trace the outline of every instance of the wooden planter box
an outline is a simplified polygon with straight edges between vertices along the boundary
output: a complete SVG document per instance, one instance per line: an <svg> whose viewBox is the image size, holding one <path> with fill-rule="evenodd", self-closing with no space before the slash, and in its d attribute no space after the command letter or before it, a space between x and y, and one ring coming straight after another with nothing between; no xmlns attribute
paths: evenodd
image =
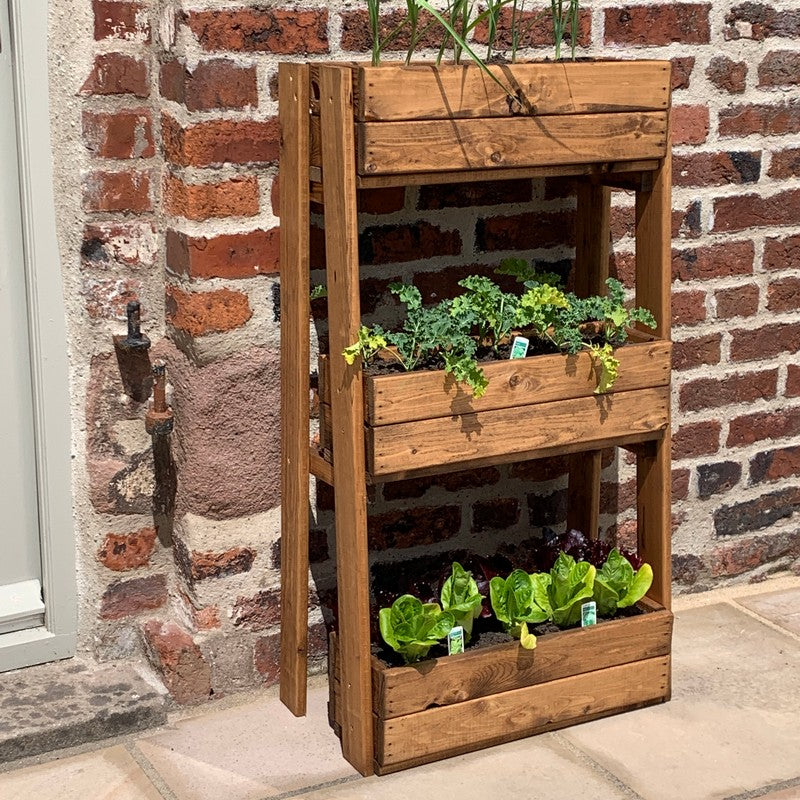
<svg viewBox="0 0 800 800"><path fill-rule="evenodd" d="M490 385L479 400L442 371L424 371L365 377L366 470L375 478L389 479L411 471L450 469L511 461L658 439L669 422L669 387L672 343L653 340L627 344L615 352L621 364L613 392L596 396L597 374L592 358L585 351L574 356L550 355L483 364ZM324 452L332 455L329 358L320 358L321 423L319 440Z"/></svg>
<svg viewBox="0 0 800 800"><path fill-rule="evenodd" d="M568 630L539 637L536 650L526 651L516 642L473 650L459 655L427 660L411 666L390 668L373 656L372 665L375 767L379 775L670 699L670 655L673 615L646 597L639 606L648 613L633 617L616 619L590 628ZM342 723L337 639L332 634L330 652L330 718L335 730Z"/></svg>

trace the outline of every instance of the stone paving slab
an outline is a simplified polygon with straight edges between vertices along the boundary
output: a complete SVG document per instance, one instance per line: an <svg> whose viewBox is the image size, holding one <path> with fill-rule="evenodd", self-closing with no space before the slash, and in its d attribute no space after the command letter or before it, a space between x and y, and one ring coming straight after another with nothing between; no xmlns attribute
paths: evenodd
<svg viewBox="0 0 800 800"><path fill-rule="evenodd" d="M131 665L90 665L77 659L66 662L60 662L4 673L0 682L0 763L156 726L165 723L167 702L164 692L157 692Z"/></svg>
<svg viewBox="0 0 800 800"><path fill-rule="evenodd" d="M800 643L772 629L730 605L718 604L677 613L673 652L673 697L672 702L564 730L562 734L646 800L720 800L796 778L800 772L800 727L796 724L800 703Z"/></svg>
<svg viewBox="0 0 800 800"><path fill-rule="evenodd" d="M795 634L800 636L800 588L735 598L738 603L761 616Z"/></svg>
<svg viewBox="0 0 800 800"><path fill-rule="evenodd" d="M0 775L0 796L5 800L162 800L162 796L149 781L145 773L121 745Z"/></svg>

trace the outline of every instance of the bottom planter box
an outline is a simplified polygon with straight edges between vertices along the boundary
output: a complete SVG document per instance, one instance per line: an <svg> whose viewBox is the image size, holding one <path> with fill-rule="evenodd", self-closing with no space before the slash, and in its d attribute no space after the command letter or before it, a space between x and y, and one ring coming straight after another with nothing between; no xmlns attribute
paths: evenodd
<svg viewBox="0 0 800 800"><path fill-rule="evenodd" d="M639 605L644 614L601 623L589 628L568 630L539 637L537 648L527 652L515 642L472 650L459 655L427 660L411 666L391 668L373 657L372 664L375 769L380 775L539 733L668 700L671 692L671 643L673 614L646 598ZM341 724L339 665L336 634L331 635L329 664L330 692L329 715L337 734Z"/></svg>

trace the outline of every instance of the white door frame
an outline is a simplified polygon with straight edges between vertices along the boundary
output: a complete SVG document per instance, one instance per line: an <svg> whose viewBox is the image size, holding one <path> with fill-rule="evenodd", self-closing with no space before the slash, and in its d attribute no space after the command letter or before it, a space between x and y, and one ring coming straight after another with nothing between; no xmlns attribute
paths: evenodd
<svg viewBox="0 0 800 800"><path fill-rule="evenodd" d="M28 297L33 402L45 620L43 626L0 635L0 671L69 657L75 654L77 622L76 565L72 512L71 467L71 424L65 317L59 253L56 236L49 112L47 38L48 34L48 0L9 0L13 43L3 42L4 47L12 46L15 57L15 87L17 98L19 155L26 282Z"/></svg>

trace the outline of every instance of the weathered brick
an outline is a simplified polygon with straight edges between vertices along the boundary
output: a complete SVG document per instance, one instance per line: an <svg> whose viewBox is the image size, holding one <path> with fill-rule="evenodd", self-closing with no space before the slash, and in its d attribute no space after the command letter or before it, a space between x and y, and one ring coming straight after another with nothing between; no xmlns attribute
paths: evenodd
<svg viewBox="0 0 800 800"><path fill-rule="evenodd" d="M574 243L574 211L559 211L557 212L528 212L507 216L494 216L478 220L476 228L476 243L479 250L484 252L533 249Z"/></svg>
<svg viewBox="0 0 800 800"><path fill-rule="evenodd" d="M518 15L518 29L521 33L519 47L527 47L552 46L554 41L552 23L549 17L550 9L543 6L537 10L526 10ZM512 46L512 10L507 7L502 10L498 21L494 48L509 50ZM579 11L577 44L582 47L588 47L591 43L591 9L581 7ZM488 43L488 24L484 20L475 28L475 40L482 44ZM571 30L568 24L562 49L562 54L570 52Z"/></svg>
<svg viewBox="0 0 800 800"><path fill-rule="evenodd" d="M672 238L689 239L698 238L702 233L702 223L701 219L702 205L700 200L694 200L684 209L673 209L671 223Z"/></svg>
<svg viewBox="0 0 800 800"><path fill-rule="evenodd" d="M701 579L706 577L708 571L703 561L700 557L693 554L672 554L672 577L674 582L687 586L693 586Z"/></svg>
<svg viewBox="0 0 800 800"><path fill-rule="evenodd" d="M725 55L718 55L711 60L706 70L706 75L711 83L718 89L732 93L743 93L746 87L747 65L745 61L736 62Z"/></svg>
<svg viewBox="0 0 800 800"><path fill-rule="evenodd" d="M703 290L693 291L674 292L671 299L672 323L677 326L683 325L690 326L706 320L705 298L706 294Z"/></svg>
<svg viewBox="0 0 800 800"><path fill-rule="evenodd" d="M160 94L167 99L182 104L191 111L218 109L242 109L250 106L257 107L258 99L257 74L254 66L243 66L229 59L220 58L200 61L191 72L181 60L171 60L161 65L159 77Z"/></svg>
<svg viewBox="0 0 800 800"><path fill-rule="evenodd" d="M566 520L567 506L567 492L564 488L544 496L533 493L527 495L527 501L529 516L529 524L533 527L540 527L544 526L551 527L562 524Z"/></svg>
<svg viewBox="0 0 800 800"><path fill-rule="evenodd" d="M369 14L365 7L355 10L345 10L340 14L341 24L341 48L345 51L361 53L370 52L372 45L372 35ZM382 41L387 41L387 52L405 51L410 45L410 28L401 28L406 15L405 11L393 10L380 14L379 27L379 36ZM438 32L436 24L428 26L432 18L423 10L420 15L419 31L421 34L418 47L438 47ZM395 33L400 28L399 32Z"/></svg>
<svg viewBox="0 0 800 800"><path fill-rule="evenodd" d="M616 278L623 283L626 288L633 289L635 284L635 270L636 264L634 252L619 252L612 250L609 263L610 276Z"/></svg>
<svg viewBox="0 0 800 800"><path fill-rule="evenodd" d="M768 298L767 307L770 311L777 312L788 312L800 310L800 278L796 277L787 277L782 279L774 281L769 284L767 296Z"/></svg>
<svg viewBox="0 0 800 800"><path fill-rule="evenodd" d="M125 581L115 581L104 592L101 601L100 618L107 620L113 620L135 615L163 606L167 599L166 575L154 575L149 577L137 578Z"/></svg>
<svg viewBox="0 0 800 800"><path fill-rule="evenodd" d="M462 287L457 283L470 275L479 274L485 274L497 282L500 287L507 291L516 290L520 286L511 276L500 276L486 270L485 266L468 264L455 267L446 267L441 269L414 273L413 283L420 290L424 303L437 302L442 299L454 297L464 291Z"/></svg>
<svg viewBox="0 0 800 800"><path fill-rule="evenodd" d="M792 437L800 434L800 408L790 408L777 411L758 412L737 417L730 422L729 433L726 444L730 447L750 445L757 441Z"/></svg>
<svg viewBox="0 0 800 800"><path fill-rule="evenodd" d="M623 44L645 46L667 45L671 42L680 42L684 44L704 44L710 41L709 13L710 4L670 3L656 6L630 5L619 8L610 8L605 10L605 44Z"/></svg>
<svg viewBox="0 0 800 800"><path fill-rule="evenodd" d="M742 466L738 462L724 461L710 464L699 465L697 469L698 477L698 496L703 500L713 495L728 491L739 483L742 473Z"/></svg>
<svg viewBox="0 0 800 800"><path fill-rule="evenodd" d="M184 12L184 19L204 50L217 51L267 52L277 54L299 55L328 53L329 49L327 33L328 13L327 9L297 10L261 7L228 10L224 9Z"/></svg>
<svg viewBox="0 0 800 800"><path fill-rule="evenodd" d="M716 420L684 424L679 427L672 438L672 457L676 460L704 455L710 455L718 452L721 429L721 424Z"/></svg>
<svg viewBox="0 0 800 800"><path fill-rule="evenodd" d="M766 226L795 225L800 217L800 189L793 189L765 198L755 194L718 198L714 202L714 231L734 231L741 230L751 227Z"/></svg>
<svg viewBox="0 0 800 800"><path fill-rule="evenodd" d="M760 291L758 286L754 284L747 284L715 291L716 319L729 319L742 316L752 316L757 312L758 308Z"/></svg>
<svg viewBox="0 0 800 800"><path fill-rule="evenodd" d="M611 210L609 223L612 240L616 242L621 239L635 234L635 206L612 206Z"/></svg>
<svg viewBox="0 0 800 800"><path fill-rule="evenodd" d="M265 629L280 622L280 589L270 589L260 591L254 596L237 598L233 608L233 623L235 627L243 627L247 629L256 631Z"/></svg>
<svg viewBox="0 0 800 800"><path fill-rule="evenodd" d="M765 246L763 258L763 265L765 269L773 271L778 270L783 270L796 267L800 260L800 234L781 238L768 238L765 242Z"/></svg>
<svg viewBox="0 0 800 800"><path fill-rule="evenodd" d="M171 230L167 231L166 254L168 270L195 278L248 278L263 274L276 274L279 269L279 252L278 229L251 231L247 233L224 234L214 237L195 237Z"/></svg>
<svg viewBox="0 0 800 800"><path fill-rule="evenodd" d="M790 100L782 103L746 104L726 107L719 112L719 124L718 129L720 137L737 137L758 134L763 136L782 135L800 132L800 100Z"/></svg>
<svg viewBox="0 0 800 800"><path fill-rule="evenodd" d="M771 155L770 166L768 172L768 176L778 179L783 179L795 177L800 177L800 148L791 148L785 150L773 152Z"/></svg>
<svg viewBox="0 0 800 800"><path fill-rule="evenodd" d="M391 187L359 190L357 199L359 212L378 215L394 213L403 209L405 204L405 187Z"/></svg>
<svg viewBox="0 0 800 800"><path fill-rule="evenodd" d="M472 507L473 518L473 524L472 528L474 532L481 532L489 530L502 530L513 526L518 523L520 516L519 500L515 498L494 498L490 500L476 502Z"/></svg>
<svg viewBox="0 0 800 800"><path fill-rule="evenodd" d="M179 166L206 167L226 163L243 164L276 162L279 154L279 126L276 117L265 120L234 120L216 119L192 124L184 128L175 119L162 114L162 133L164 153L167 160Z"/></svg>
<svg viewBox="0 0 800 800"><path fill-rule="evenodd" d="M126 272L138 269L146 269L154 265L158 252L158 236L153 222L136 221L134 222L102 222L87 224L84 228L83 241L81 247L81 265L84 270L102 271L120 268Z"/></svg>
<svg viewBox="0 0 800 800"><path fill-rule="evenodd" d="M749 152L728 152L677 154L673 155L673 183L677 186L718 186L734 184L754 183L759 180L761 168L761 151L751 151Z"/></svg>
<svg viewBox="0 0 800 800"><path fill-rule="evenodd" d="M685 468L680 469L673 469L671 475L671 483L672 501L684 500L688 497L690 478L690 470Z"/></svg>
<svg viewBox="0 0 800 800"><path fill-rule="evenodd" d="M772 492L755 499L728 506L723 506L714 513L715 534L722 536L736 535L768 527L781 520L791 517L800 506L800 489L794 487L788 489Z"/></svg>
<svg viewBox="0 0 800 800"><path fill-rule="evenodd" d="M716 364L720 362L720 352L721 334L717 333L685 340L677 341L673 343L672 364L674 371L690 369L701 365Z"/></svg>
<svg viewBox="0 0 800 800"><path fill-rule="evenodd" d="M800 396L800 365L793 364L789 364L787 370L787 378L785 394L788 397L795 397Z"/></svg>
<svg viewBox="0 0 800 800"><path fill-rule="evenodd" d="M168 171L164 176L163 189L164 210L169 214L195 220L225 217L248 217L259 213L259 185L255 176L236 176L229 180L212 183L188 184Z"/></svg>
<svg viewBox="0 0 800 800"><path fill-rule="evenodd" d="M127 534L108 533L97 554L97 559L107 568L114 571L126 571L147 565L155 547L156 529L151 527Z"/></svg>
<svg viewBox="0 0 800 800"><path fill-rule="evenodd" d="M600 514L617 514L636 507L637 489L636 478L621 482L615 481L601 483L600 494Z"/></svg>
<svg viewBox="0 0 800 800"><path fill-rule="evenodd" d="M149 68L147 63L141 59L121 53L114 52L96 54L92 70L81 88L81 94L98 95L116 95L131 94L141 98L147 98L150 92Z"/></svg>
<svg viewBox="0 0 800 800"><path fill-rule="evenodd" d="M326 530L314 529L309 529L309 535L308 546L310 563L314 564L326 561L330 558L328 539L328 534ZM271 556L271 562L273 569L279 571L281 568L282 539L279 539L273 544Z"/></svg>
<svg viewBox="0 0 800 800"><path fill-rule="evenodd" d="M495 467L480 468L482 469L460 471L434 476L427 476L386 483L383 486L383 496L385 500L415 499L423 496L431 487L436 486L452 492L467 489L495 485L500 479L500 471Z"/></svg>
<svg viewBox="0 0 800 800"><path fill-rule="evenodd" d="M363 264L374 265L412 261L444 255L457 255L461 253L462 242L460 234L457 230L445 230L424 220L411 224L403 225L375 226L365 229L359 238L359 258Z"/></svg>
<svg viewBox="0 0 800 800"><path fill-rule="evenodd" d="M699 378L683 385L679 391L681 411L689 411L719 407L735 403L752 402L758 399L770 399L775 397L777 389L777 370L765 370L765 371L731 375L723 378Z"/></svg>
<svg viewBox="0 0 800 800"><path fill-rule="evenodd" d="M671 59L672 70L671 71L671 87L672 91L687 89L689 88L691 75L695 64L695 57L687 56L683 57L676 57Z"/></svg>
<svg viewBox="0 0 800 800"><path fill-rule="evenodd" d="M800 475L800 446L792 446L760 452L750 460L750 482L755 484L767 481L774 481Z"/></svg>
<svg viewBox="0 0 800 800"><path fill-rule="evenodd" d="M142 3L123 0L93 0L94 22L94 39L99 40L110 38L114 38L132 41L148 42L150 38L149 14L146 6Z"/></svg>
<svg viewBox="0 0 800 800"><path fill-rule="evenodd" d="M773 51L768 53L758 66L759 87L769 87L790 86L800 84L800 52L783 50L785 51Z"/></svg>
<svg viewBox="0 0 800 800"><path fill-rule="evenodd" d="M752 274L755 249L751 241L727 242L686 250L674 250L672 256L672 274L674 280L690 281L695 280L707 280L713 278Z"/></svg>
<svg viewBox="0 0 800 800"><path fill-rule="evenodd" d="M695 144L701 144L707 140L709 129L709 110L707 105L677 105L672 107L671 122L672 145Z"/></svg>
<svg viewBox="0 0 800 800"><path fill-rule="evenodd" d="M250 571L257 554L253 549L246 547L235 547L222 552L209 551L205 552L190 551L189 556L190 578L195 581L226 576Z"/></svg>
<svg viewBox="0 0 800 800"><path fill-rule="evenodd" d="M731 334L730 357L732 361L737 362L768 359L787 352L792 353L800 351L800 323L785 324L781 323L776 323L756 329L750 328L733 330Z"/></svg>
<svg viewBox="0 0 800 800"><path fill-rule="evenodd" d="M275 633L269 636L257 638L254 648L254 664L257 671L262 678L266 687L276 684L280 677L280 634Z"/></svg>
<svg viewBox="0 0 800 800"><path fill-rule="evenodd" d="M211 682L211 668L204 658L202 652L189 633L175 623L150 620L143 627L144 638L154 663L172 697L179 703L183 704L197 702L207 699L212 693Z"/></svg>
<svg viewBox="0 0 800 800"><path fill-rule="evenodd" d="M84 180L82 204L85 211L96 212L123 212L142 213L153 210L150 195L150 173L143 171L128 171L110 172L98 170L87 174Z"/></svg>
<svg viewBox="0 0 800 800"><path fill-rule="evenodd" d="M140 280L133 278L111 278L105 279L89 277L83 280L81 286L81 294L84 298L85 307L89 317L94 320L105 319L125 320L127 303L137 299L142 293L143 285Z"/></svg>
<svg viewBox="0 0 800 800"><path fill-rule="evenodd" d="M368 535L371 548L382 550L427 545L452 537L459 532L461 523L461 507L456 505L444 505L436 507L417 507L370 516L368 520Z"/></svg>
<svg viewBox="0 0 800 800"><path fill-rule="evenodd" d="M726 39L735 40L742 38L762 41L766 38L775 36L788 37L800 37L800 10L778 10L773 7L760 3L748 1L734 7L726 14L724 34Z"/></svg>
<svg viewBox="0 0 800 800"><path fill-rule="evenodd" d="M763 565L785 557L796 557L800 552L800 535L795 532L783 532L764 536L757 536L747 540L738 539L730 544L715 548L710 556L711 573L712 577L730 577L740 575Z"/></svg>
<svg viewBox="0 0 800 800"><path fill-rule="evenodd" d="M144 109L127 109L109 113L84 111L82 117L83 135L85 146L94 157L113 159L149 158L155 154L153 138L151 111Z"/></svg>
<svg viewBox="0 0 800 800"><path fill-rule="evenodd" d="M504 203L522 203L530 201L532 196L532 181L524 179L506 181L452 184L434 184L420 187L418 203L418 208L422 210L437 210L447 208L458 208L480 206L492 206Z"/></svg>
<svg viewBox="0 0 800 800"><path fill-rule="evenodd" d="M213 332L222 332L232 330L242 326L253 316L247 295L225 288L207 292L186 292L175 286L167 285L166 290L166 320L168 324L193 336L200 336Z"/></svg>

